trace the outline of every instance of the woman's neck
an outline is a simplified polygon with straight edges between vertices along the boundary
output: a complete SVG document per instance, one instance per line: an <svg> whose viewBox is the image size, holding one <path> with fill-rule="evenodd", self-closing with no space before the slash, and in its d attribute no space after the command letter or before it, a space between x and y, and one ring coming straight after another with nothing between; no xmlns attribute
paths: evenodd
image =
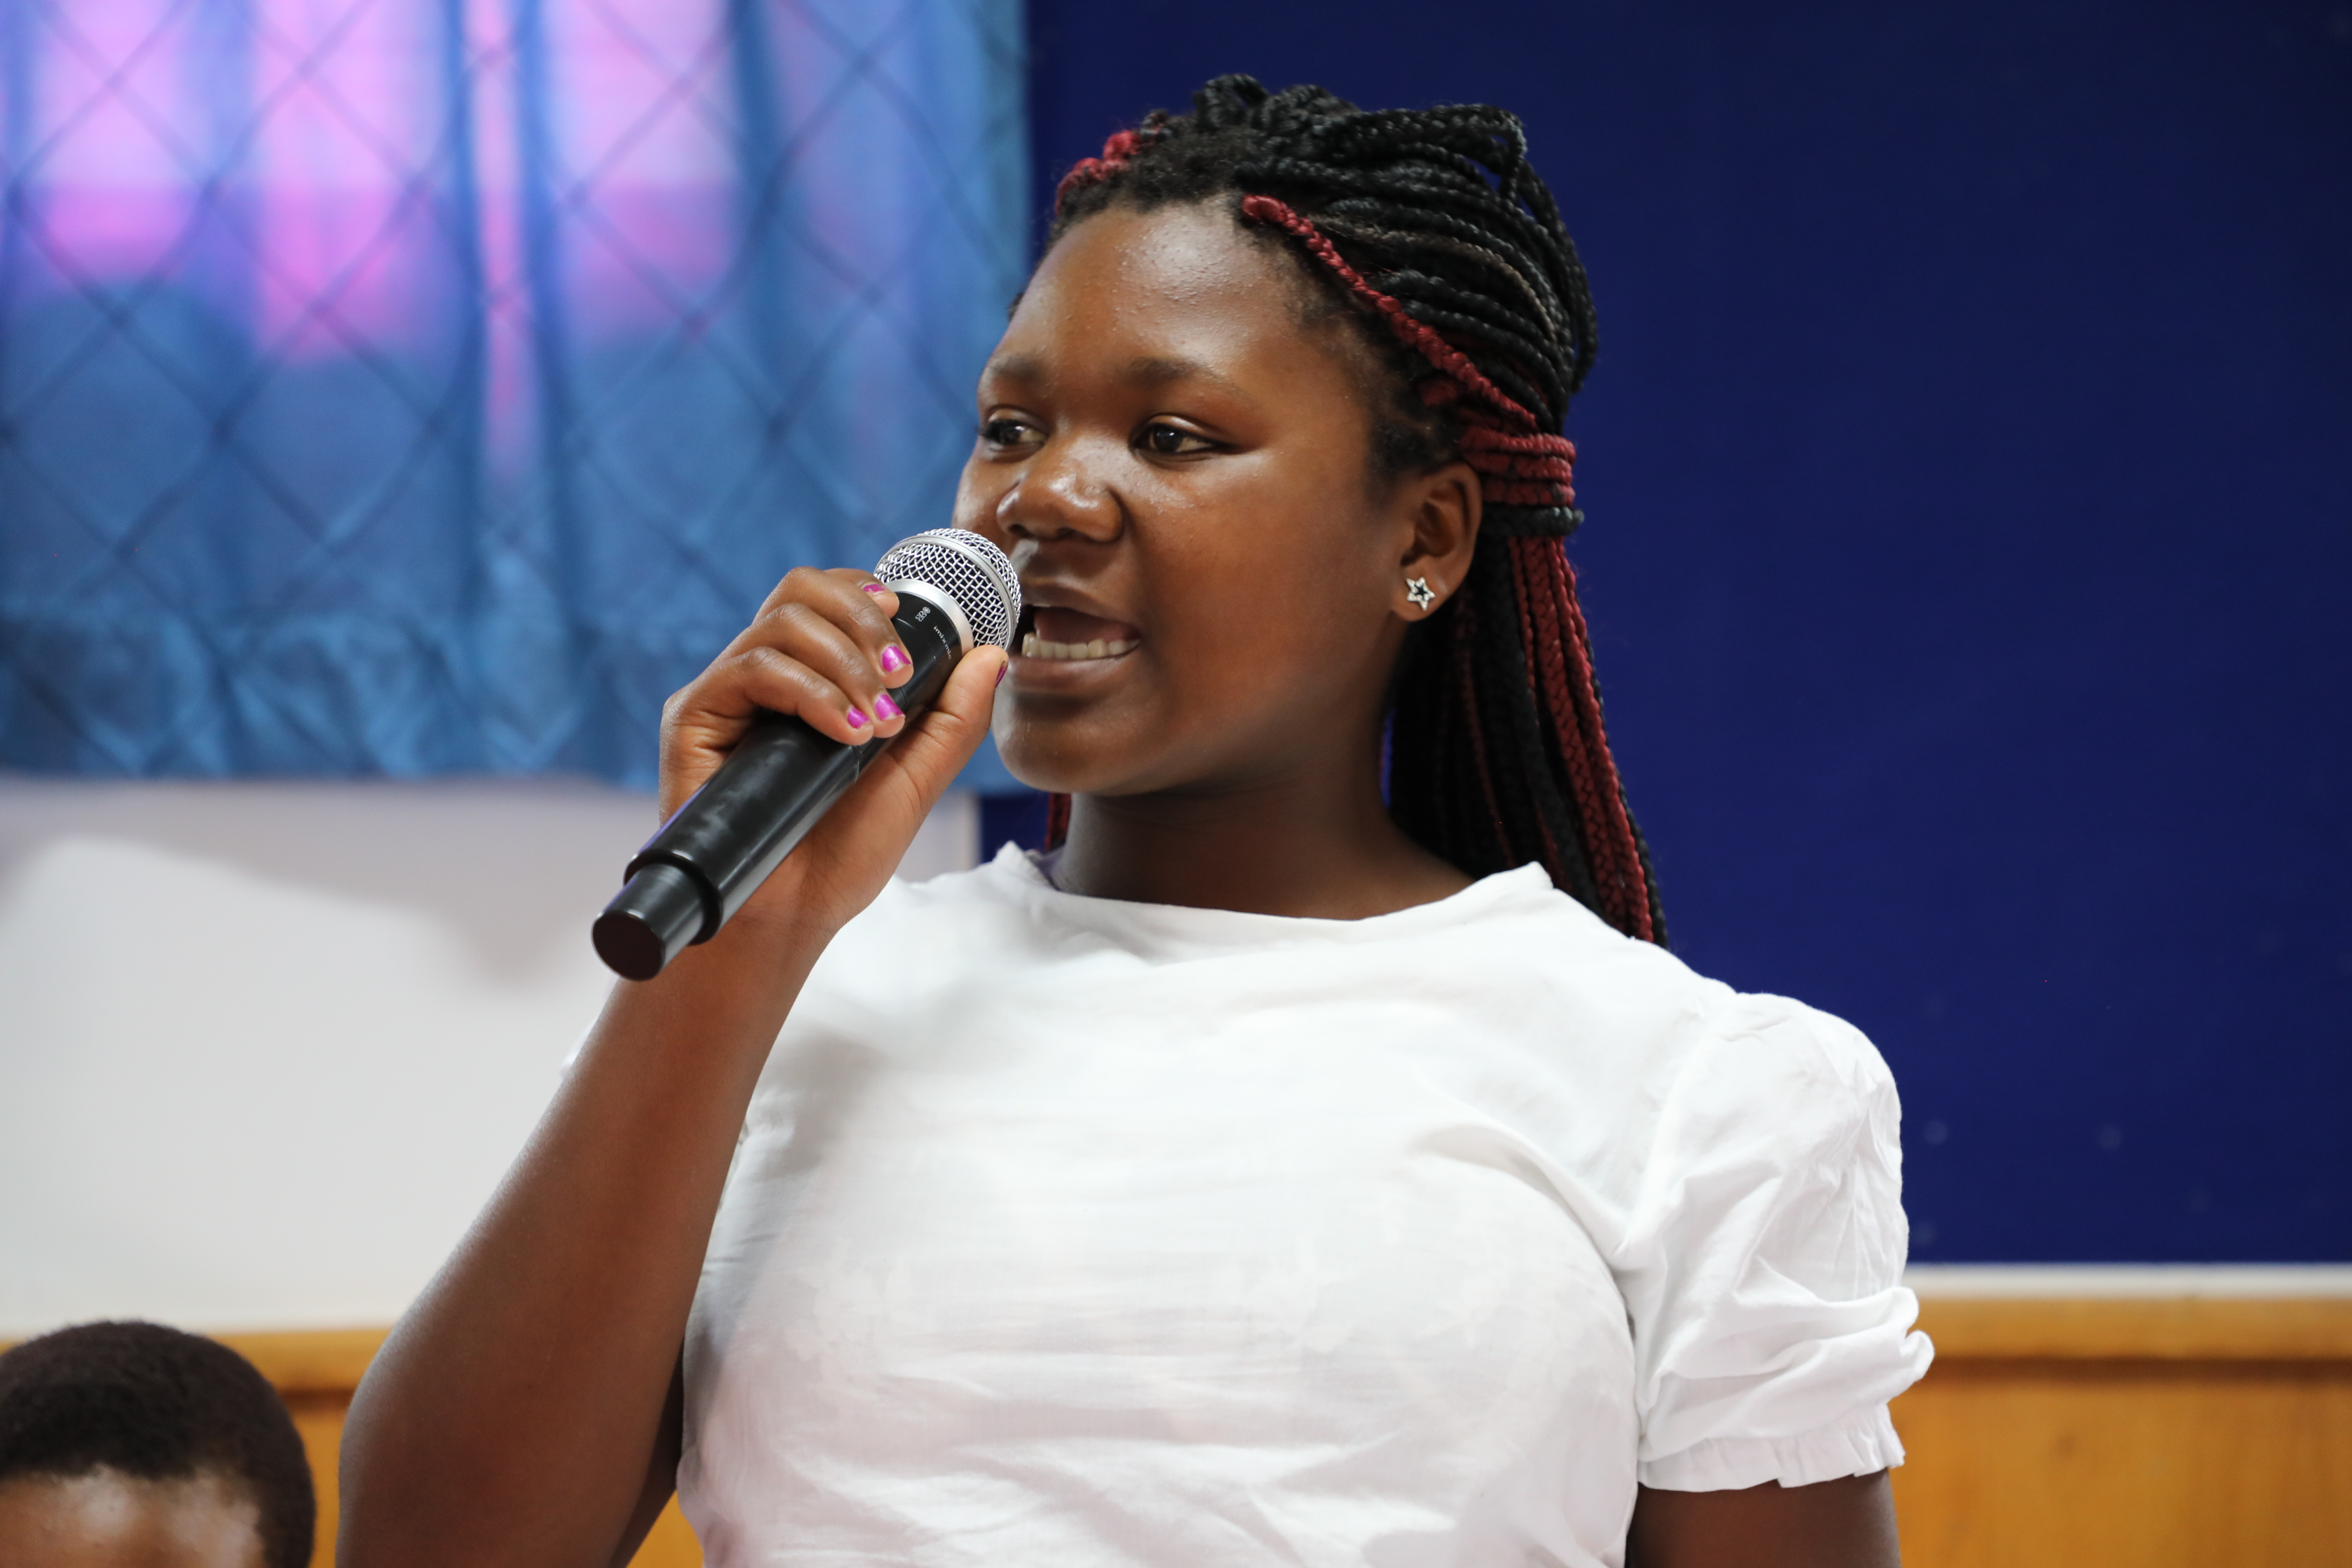
<svg viewBox="0 0 2352 1568"><path fill-rule="evenodd" d="M1124 900L1308 918L1354 919L1386 913L1447 897L1473 880L1415 843L1395 826L1381 798L1376 771L1334 767L1301 766L1241 784L1124 795L1081 795L1075 800L1068 838L1055 879L1066 891Z"/></svg>

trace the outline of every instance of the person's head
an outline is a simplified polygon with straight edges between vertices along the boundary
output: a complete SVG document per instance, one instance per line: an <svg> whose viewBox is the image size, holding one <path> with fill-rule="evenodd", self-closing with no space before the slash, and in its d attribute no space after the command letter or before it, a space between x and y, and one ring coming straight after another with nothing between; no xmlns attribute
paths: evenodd
<svg viewBox="0 0 2352 1568"><path fill-rule="evenodd" d="M313 1551L315 1498L304 1450L286 1408L260 1373L235 1352L212 1341L147 1322L98 1322L58 1331L0 1353L0 1560L13 1568L112 1568L131 1563L178 1568L304 1568Z"/></svg>
<svg viewBox="0 0 2352 1568"><path fill-rule="evenodd" d="M1033 603L997 737L1016 774L1055 794L1057 834L1069 795L1238 788L1332 758L1372 771L1387 734L1391 812L1406 833L1471 876L1539 860L1559 884L1627 932L1664 941L1653 879L1605 742L1584 629L1560 542L1578 521L1561 419L1592 362L1594 317L1581 267L1511 115L1479 106L1367 114L1314 87L1270 94L1246 77L1223 77L1200 91L1191 116L1154 114L1063 181L1050 245L980 384L981 437L964 476L956 519L1013 552Z"/></svg>

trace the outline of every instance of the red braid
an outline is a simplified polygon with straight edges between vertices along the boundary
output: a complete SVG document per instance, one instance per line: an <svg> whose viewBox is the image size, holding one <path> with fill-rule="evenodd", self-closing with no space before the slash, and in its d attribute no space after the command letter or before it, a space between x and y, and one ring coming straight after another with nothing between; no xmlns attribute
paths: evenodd
<svg viewBox="0 0 2352 1568"><path fill-rule="evenodd" d="M1422 399L1434 406L1469 399L1460 412L1466 426L1461 444L1462 458L1481 474L1482 497L1492 505L1568 508L1573 505L1572 469L1575 447L1563 437L1540 431L1532 414L1492 383L1469 358L1432 328L1412 316L1399 300L1374 287L1343 258L1330 240L1310 221L1276 198L1250 195L1242 201L1243 216L1286 228L1355 296L1374 310L1398 340L1427 360L1445 379L1423 384Z"/></svg>
<svg viewBox="0 0 2352 1568"><path fill-rule="evenodd" d="M1589 636L1574 591L1574 574L1563 551L1548 540L1513 540L1514 554L1532 568L1531 597L1558 626L1545 641L1548 651L1567 664L1559 688L1547 681L1546 695L1566 750L1581 758L1586 776L1577 784L1594 867L1608 917L1623 931L1654 941L1646 871L1605 733L1591 659Z"/></svg>
<svg viewBox="0 0 2352 1568"><path fill-rule="evenodd" d="M1057 212L1063 202L1073 190L1110 178L1124 170L1142 145L1142 139L1135 130L1124 129L1112 134L1106 142L1100 157L1082 159L1070 169L1056 187L1055 205Z"/></svg>

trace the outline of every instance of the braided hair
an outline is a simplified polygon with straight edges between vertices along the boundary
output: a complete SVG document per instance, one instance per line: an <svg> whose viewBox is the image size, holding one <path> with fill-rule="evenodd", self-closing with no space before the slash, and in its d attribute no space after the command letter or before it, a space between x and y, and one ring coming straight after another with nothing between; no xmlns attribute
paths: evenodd
<svg viewBox="0 0 2352 1568"><path fill-rule="evenodd" d="M1413 839L1473 877L1539 860L1555 883L1623 932L1664 944L1666 935L1647 848L1632 818L1605 736L1589 638L1561 541L1583 520L1572 495L1573 447L1558 432L1594 355L1594 312L1585 275L1549 192L1527 162L1524 131L1515 116L1486 105L1366 112L1317 87L1270 93L1251 77L1230 74L1199 89L1190 116L1157 111L1075 166L1060 184L1050 242L1105 209L1229 201L1237 222L1290 248L1331 309L1358 322L1385 384L1375 402L1372 461L1388 478L1464 459L1480 473L1485 519L1466 581L1408 637L1389 715L1391 816ZM1069 798L1055 795L1048 814L1048 845L1066 834Z"/></svg>

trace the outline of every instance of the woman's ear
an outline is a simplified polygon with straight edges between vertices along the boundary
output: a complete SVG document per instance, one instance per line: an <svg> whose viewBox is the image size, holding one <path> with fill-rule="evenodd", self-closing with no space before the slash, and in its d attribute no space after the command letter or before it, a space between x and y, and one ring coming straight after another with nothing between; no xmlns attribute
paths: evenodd
<svg viewBox="0 0 2352 1568"><path fill-rule="evenodd" d="M1399 487L1400 500L1409 512L1412 528L1393 592L1395 613L1410 622L1431 615L1456 591L1467 576L1484 514L1480 474L1466 462L1455 461L1427 474L1404 480Z"/></svg>

